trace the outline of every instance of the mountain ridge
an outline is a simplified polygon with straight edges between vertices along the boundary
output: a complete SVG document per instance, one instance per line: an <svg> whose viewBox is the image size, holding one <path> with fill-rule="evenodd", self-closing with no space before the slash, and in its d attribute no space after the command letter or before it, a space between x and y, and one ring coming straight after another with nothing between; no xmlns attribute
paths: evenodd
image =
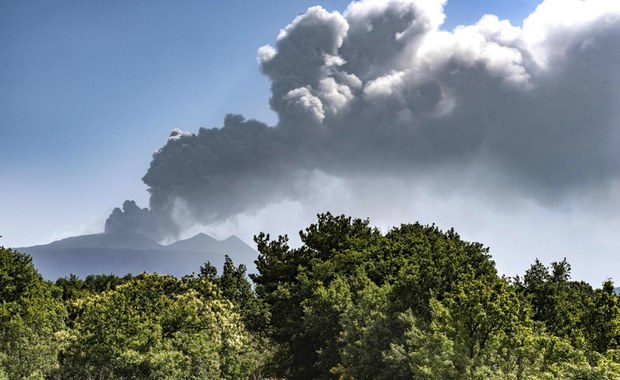
<svg viewBox="0 0 620 380"><path fill-rule="evenodd" d="M25 248L41 247L60 248L91 248L134 249L160 249L165 247L146 236L135 233L96 233L98 234L79 235L57 240L50 243L31 247L22 247Z"/></svg>
<svg viewBox="0 0 620 380"><path fill-rule="evenodd" d="M230 256L236 266L244 263L250 273L256 272L254 262L258 253L234 234L223 240L218 240L204 233L200 233L187 239L182 239L167 245L162 245L143 235L131 233L100 233L98 234L80 235L54 241L47 244L14 248L31 256L35 265L44 278L53 280L73 274L84 277L90 274L115 274L121 276L129 273L154 272L174 275L178 277L198 272L200 267L208 261L221 271L226 255Z"/></svg>

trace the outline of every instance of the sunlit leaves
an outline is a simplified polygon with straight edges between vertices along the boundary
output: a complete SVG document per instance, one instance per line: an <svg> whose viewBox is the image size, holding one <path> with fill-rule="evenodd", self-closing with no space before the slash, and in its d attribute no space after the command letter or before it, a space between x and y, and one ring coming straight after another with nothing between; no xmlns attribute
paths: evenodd
<svg viewBox="0 0 620 380"><path fill-rule="evenodd" d="M50 283L43 280L32 264L29 256L0 247L0 378L19 379L25 378L41 379L58 365L57 356L63 340L64 320L66 313L60 298L60 291Z"/></svg>
<svg viewBox="0 0 620 380"><path fill-rule="evenodd" d="M246 331L239 315L234 312L232 304L208 289L213 287L206 282L197 290L170 276L143 274L114 289L75 300L75 307L80 309L72 331L73 340L64 353L63 367L66 374L72 374L73 378L100 376L107 378L129 378L154 379L167 378L204 379L231 379L246 375L252 370L252 359L249 354L254 348L251 337Z"/></svg>

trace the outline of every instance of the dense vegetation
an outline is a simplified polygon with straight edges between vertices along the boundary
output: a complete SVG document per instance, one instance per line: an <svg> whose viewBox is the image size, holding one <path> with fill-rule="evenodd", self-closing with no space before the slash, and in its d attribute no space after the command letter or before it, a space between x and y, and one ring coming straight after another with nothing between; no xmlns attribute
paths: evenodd
<svg viewBox="0 0 620 380"><path fill-rule="evenodd" d="M274 240L262 233L255 237L259 252L256 275L251 276L254 286L248 281L244 265L236 266L228 257L221 274L207 262L197 274L179 279L155 274L120 277L108 275L60 278L55 284L42 280L27 255L0 248L0 379L241 379L245 378L336 379L620 379L620 307L612 282L607 279L599 290L570 279L570 265L564 260L546 266L537 260L523 276L511 279L499 276L487 249L478 243L464 242L454 230L443 232L434 226L407 223L384 234L364 220L321 214L317 222L301 232L302 247L291 249L285 236Z"/></svg>

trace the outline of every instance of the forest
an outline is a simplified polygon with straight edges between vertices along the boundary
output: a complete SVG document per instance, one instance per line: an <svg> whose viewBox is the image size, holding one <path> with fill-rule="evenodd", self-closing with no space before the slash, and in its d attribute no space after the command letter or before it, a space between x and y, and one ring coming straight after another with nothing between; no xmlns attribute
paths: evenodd
<svg viewBox="0 0 620 380"><path fill-rule="evenodd" d="M620 379L620 307L613 283L606 278L599 288L571 279L571 266L565 259L546 264L536 260L523 275L512 278L499 275L488 249L480 243L463 241L455 230L441 231L436 225L404 224L385 232L371 226L370 221L325 213L300 233L302 246L291 248L285 235L274 239L262 232L254 237L258 251L257 274L246 275L247 268L228 259L220 270L207 262L193 274L180 278L146 272L135 276L92 275L82 279L72 275L53 282L42 279L28 255L0 247L0 379L460 379Z"/></svg>

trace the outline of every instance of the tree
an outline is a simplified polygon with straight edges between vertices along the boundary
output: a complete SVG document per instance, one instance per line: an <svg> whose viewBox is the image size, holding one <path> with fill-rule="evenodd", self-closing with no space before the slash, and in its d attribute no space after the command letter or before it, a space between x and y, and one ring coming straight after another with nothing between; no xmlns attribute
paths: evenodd
<svg viewBox="0 0 620 380"><path fill-rule="evenodd" d="M259 297L268 305L271 313L270 336L283 347L282 354L285 358L276 370L277 375L297 379L334 377L338 373L345 373L358 378L369 378L387 368L381 357L408 327L395 317L410 310L422 326L430 324L431 314L429 303L433 296L442 301L461 281L498 276L487 250L481 244L464 242L452 229L444 233L434 226L423 226L419 224L403 225L383 235L376 229L369 226L369 221L326 213L318 215L318 221L299 233L303 244L299 249L289 249L286 236L272 241L264 233L254 237L260 253L256 264L260 274L253 276ZM376 286L387 299L374 320L365 320L363 314L375 315L367 308L378 306L368 304L362 294ZM361 335L353 327L361 324L365 330ZM347 369L347 363L354 363L360 370ZM346 333L350 337L359 336L352 341L341 337ZM361 350L357 352L358 342L366 342ZM365 305L359 313L354 313L360 306Z"/></svg>
<svg viewBox="0 0 620 380"><path fill-rule="evenodd" d="M70 343L63 353L62 367L57 376L63 379L75 379L94 378L103 379L126 378L155 379L236 379L249 376L257 365L253 339L246 331L240 317L230 302L221 298L216 287L205 279L192 286L171 276L150 275L142 274L111 290L91 294L84 298L74 300L75 307L79 309L71 335Z"/></svg>
<svg viewBox="0 0 620 380"><path fill-rule="evenodd" d="M610 349L617 349L620 343L620 308L618 298L615 292L613 281L607 280L602 284L602 288L595 291L594 299L592 307L587 312L585 327L586 337L595 351L604 354Z"/></svg>
<svg viewBox="0 0 620 380"><path fill-rule="evenodd" d="M258 298L246 274L247 268L242 264L235 266L231 258L225 254L225 261L222 270L222 276L217 276L217 268L208 261L200 267L200 271L197 278L200 279L206 279L210 282L216 285L220 293L223 298L232 302L241 316L247 328L254 333L261 333L267 322L269 315L267 308L263 301ZM189 276L187 280L194 283L195 277Z"/></svg>
<svg viewBox="0 0 620 380"><path fill-rule="evenodd" d="M276 240L271 241L268 235L260 234L254 238L260 253L256 264L259 274L251 277L257 285L257 294L268 306L271 317L270 336L281 348L280 355L282 359L278 364L276 370L279 376L285 376L292 379L306 379L329 375L330 363L317 367L318 353L326 348L322 346L336 340L336 336L315 336L304 325L305 312L304 301L312 299L318 286L322 285L327 286L344 270L352 270L363 261L361 256L355 265L346 256L350 253L361 249L375 238L380 236L378 231L369 227L369 222L344 216L335 216L327 213L318 215L318 222L299 233L304 245L298 249L289 249L287 236L281 236ZM332 328L328 330L337 335L339 328ZM332 324L339 324L336 319Z"/></svg>
<svg viewBox="0 0 620 380"><path fill-rule="evenodd" d="M0 247L0 377L5 376L10 379L41 379L58 366L57 356L63 342L65 310L60 298L61 290L43 279L33 266L31 259L28 255Z"/></svg>
<svg viewBox="0 0 620 380"><path fill-rule="evenodd" d="M547 331L556 336L570 339L572 343L578 346L583 345L586 326L586 311L593 308L594 292L589 283L570 281L570 265L565 259L560 262L551 262L551 271L537 259L535 263L527 270L522 280L517 277L516 286L519 291L527 297L533 308L533 319L543 323Z"/></svg>

